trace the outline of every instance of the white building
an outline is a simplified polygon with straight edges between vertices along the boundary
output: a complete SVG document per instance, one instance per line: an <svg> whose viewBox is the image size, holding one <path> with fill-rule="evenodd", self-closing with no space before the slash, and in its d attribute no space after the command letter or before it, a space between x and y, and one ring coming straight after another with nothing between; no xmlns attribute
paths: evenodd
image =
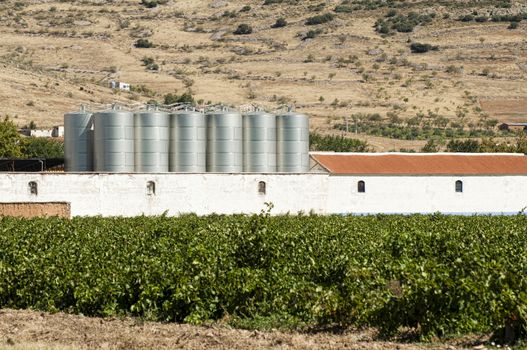
<svg viewBox="0 0 527 350"><path fill-rule="evenodd" d="M397 153L365 153L359 154L333 153L312 153L312 158L330 173L327 213L430 213L437 212L457 214L515 214L527 208L527 156L521 154L427 153L419 154Z"/></svg>
<svg viewBox="0 0 527 350"><path fill-rule="evenodd" d="M121 82L112 80L109 83L110 88L114 89L118 89L124 91L130 91L130 84L128 83Z"/></svg>
<svg viewBox="0 0 527 350"><path fill-rule="evenodd" d="M73 216L126 216L192 213L203 215L214 213L260 213L271 202L274 207L270 213L279 214L300 212L322 214L414 213L429 213L438 212L458 214L515 214L527 208L527 156L513 154L386 154L312 153L313 169L320 171L306 174L228 174L206 173L195 174L167 173L148 174L142 173L109 174L105 173L0 173L0 203L41 203L68 202Z"/></svg>
<svg viewBox="0 0 527 350"><path fill-rule="evenodd" d="M23 135L33 137L42 137L46 138L55 137L63 137L64 135L64 126L55 126L51 129L34 129L24 128L19 130L19 132Z"/></svg>

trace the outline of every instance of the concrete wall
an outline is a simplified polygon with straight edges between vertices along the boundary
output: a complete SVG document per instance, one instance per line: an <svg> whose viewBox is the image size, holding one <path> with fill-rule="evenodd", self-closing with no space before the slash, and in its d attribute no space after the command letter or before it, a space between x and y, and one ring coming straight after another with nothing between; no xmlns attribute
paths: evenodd
<svg viewBox="0 0 527 350"><path fill-rule="evenodd" d="M167 212L168 216L182 213L195 213L201 215L213 213L259 213L266 208L265 202L271 202L274 206L272 213L296 213L300 211L324 214L337 213L422 213L438 211L448 213L517 213L527 206L527 176L331 176L327 174L269 174L145 174L5 173L0 175L0 203L21 203L66 202L71 203L71 216L89 216L93 215L114 216L158 215ZM357 193L357 183L360 179L366 182L366 193ZM463 180L463 193L455 193L455 180ZM266 195L258 193L258 181L266 181ZM148 195L147 181L155 182L155 194ZM28 184L31 180L37 183L37 195L31 193Z"/></svg>

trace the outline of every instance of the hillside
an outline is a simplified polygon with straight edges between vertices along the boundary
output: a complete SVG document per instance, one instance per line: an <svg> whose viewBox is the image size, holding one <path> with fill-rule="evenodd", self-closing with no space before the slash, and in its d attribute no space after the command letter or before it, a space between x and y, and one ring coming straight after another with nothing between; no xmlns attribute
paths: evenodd
<svg viewBox="0 0 527 350"><path fill-rule="evenodd" d="M527 19L527 6L524 1L467 0L463 1L376 0L312 1L279 0L209 1L183 0L101 1L3 0L0 6L0 115L10 115L20 127L34 120L39 127L61 124L63 112L77 109L81 103L97 109L115 101L131 107L152 100L162 102L165 94L190 92L200 104L217 103L239 106L253 104L272 110L293 103L297 110L311 115L311 129L326 133L344 133L334 127L348 117L349 136L357 125L360 132L379 136L357 135L379 150L418 148L424 144L425 136L406 136L404 128L436 128L438 137L463 136L454 130L494 130L497 123L503 121L527 121ZM118 92L109 88L109 79L132 83L133 92ZM359 128L362 124L376 127L389 124L397 130L383 133ZM233 33L242 24L248 24L253 33L237 35ZM411 43L427 44L414 46L417 51L423 47L429 52L411 53ZM145 46L152 44L150 48L135 47L140 38Z"/></svg>

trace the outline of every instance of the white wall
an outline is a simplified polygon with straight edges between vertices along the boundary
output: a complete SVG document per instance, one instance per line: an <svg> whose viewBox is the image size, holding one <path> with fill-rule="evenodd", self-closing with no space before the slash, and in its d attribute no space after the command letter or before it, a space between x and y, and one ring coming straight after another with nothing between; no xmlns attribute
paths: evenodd
<svg viewBox="0 0 527 350"><path fill-rule="evenodd" d="M73 216L88 216L92 215L115 216L158 215L167 211L169 216L181 213L195 213L200 215L214 213L259 213L266 208L265 202L271 202L275 205L271 213L296 213L300 211L308 212L312 210L316 213L324 213L327 191L327 174L286 175L178 174L45 174L32 173L12 174L0 174L0 202L46 202L63 201L71 203L71 212ZM156 181L156 195L148 196L146 186L148 181ZM38 195L29 194L28 181L36 181L38 185ZM267 193L264 195L258 194L258 181L266 181Z"/></svg>
<svg viewBox="0 0 527 350"><path fill-rule="evenodd" d="M93 215L114 216L159 215L166 211L170 215L193 212L200 215L214 213L258 213L266 208L265 202L271 202L275 205L272 213L296 213L300 211L324 214L337 213L424 213L429 212L462 213L515 213L527 206L527 176L332 176L325 174L280 175L244 174L122 174L4 173L0 176L0 202L70 202L72 216L89 216ZM156 181L156 195L148 196L146 186L148 181ZM36 181L38 185L38 195L29 194L28 181ZM267 195L258 194L258 181L265 181L267 185ZM366 182L366 193L357 193L357 183L360 179ZM455 183L458 179L463 181L464 193L455 193Z"/></svg>
<svg viewBox="0 0 527 350"><path fill-rule="evenodd" d="M332 176L330 180L327 211L333 213L430 213L434 212L453 213L517 213L527 206L527 176ZM460 179L463 183L463 193L455 193L455 181ZM365 181L366 193L358 193L357 183L361 180Z"/></svg>

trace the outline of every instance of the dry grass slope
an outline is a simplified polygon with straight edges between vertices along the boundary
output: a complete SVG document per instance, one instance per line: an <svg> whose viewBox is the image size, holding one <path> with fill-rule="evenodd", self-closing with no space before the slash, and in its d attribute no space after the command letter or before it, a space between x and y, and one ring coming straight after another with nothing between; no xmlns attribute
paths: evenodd
<svg viewBox="0 0 527 350"><path fill-rule="evenodd" d="M516 29L508 29L509 22L464 22L456 20L460 16L474 13L481 15L527 13L525 1L510 0L510 8L495 7L497 2L479 0L441 1L402 0L395 2L398 14L419 13L436 14L431 23L417 26L413 32L384 36L375 31L374 24L390 12L385 2L378 0L333 0L285 1L264 6L264 0L172 0L149 9L138 0L83 0L65 1L43 0L3 0L0 6L0 115L9 114L20 126L34 120L40 127L60 124L64 112L75 109L82 103L97 107L116 101L131 106L154 99L161 102L165 93L192 91L197 100L238 106L253 103L272 110L286 103L294 103L299 110L312 116L312 129L335 134L334 125L350 115L378 113L387 120L393 118L405 121L417 115L426 120L442 117L469 127L491 118L514 121L524 120L527 112L527 21L522 21ZM412 142L363 136L378 150L421 147L424 141ZM113 91L107 86L110 79L128 82L137 88L133 93ZM409 42L427 43L438 46L440 50L419 54L410 53ZM327 23L310 26L305 25L307 17L334 12L335 18ZM233 31L243 22L252 26L252 34L234 36ZM152 57L158 66L158 70L148 70L141 61L145 57ZM155 45L150 48L138 48L133 45L139 39L147 39ZM353 9L351 13L333 11L341 2ZM286 18L287 26L278 28L271 27L279 17ZM309 30L314 30L315 38L305 38ZM373 9L372 4L383 5Z"/></svg>

